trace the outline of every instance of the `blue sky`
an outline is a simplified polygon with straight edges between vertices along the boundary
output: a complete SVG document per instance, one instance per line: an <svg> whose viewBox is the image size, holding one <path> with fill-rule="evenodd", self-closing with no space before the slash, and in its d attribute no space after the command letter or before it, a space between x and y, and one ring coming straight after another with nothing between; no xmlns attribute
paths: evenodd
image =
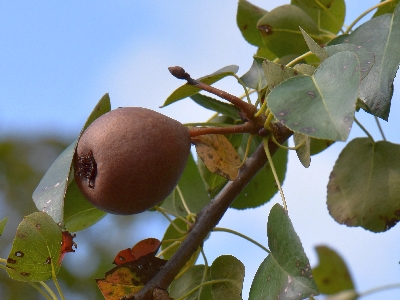
<svg viewBox="0 0 400 300"><path fill-rule="evenodd" d="M0 124L0 137L16 133L27 135L39 132L55 133L64 136L77 136L89 113L104 93L109 92L113 108L121 106L141 106L160 111L183 122L203 121L213 114L186 100L165 108L159 109L168 95L183 83L169 75L167 67L180 64L194 77L200 77L232 63L240 66L239 75L243 74L251 65L255 48L245 42L236 26L236 13L237 1L220 0L183 1L103 1L25 2L9 1L0 3L0 89L1 93ZM284 189L288 202L290 216L313 265L317 263L314 249L315 245L326 244L339 251L349 264L359 290L363 291L377 286L400 281L399 225L386 233L375 234L356 228L350 228L337 224L327 213L325 201L327 180L335 160L344 143L337 143L326 152L314 157L310 169L302 168L295 155L291 154ZM252 277L265 254L237 238L217 232L206 244L206 252L211 260L221 254L231 253L243 261L247 267L244 297L246 299ZM270 207L280 199L276 197L271 202L258 209L241 212L231 210L219 225L236 229L266 244L266 223ZM400 113L396 79L392 113L389 123L382 122L389 141L400 143L398 128ZM347 25L359 14L379 1L349 1L346 20ZM378 140L379 135L372 117L362 112L358 118ZM242 88L232 79L226 79L217 86L238 95L242 93ZM252 2L268 10L289 1L258 1ZM400 294L398 290L391 293L375 294L365 299L381 299L385 296L393 299ZM364 136L355 125L351 137ZM237 222L246 218L252 222Z"/></svg>

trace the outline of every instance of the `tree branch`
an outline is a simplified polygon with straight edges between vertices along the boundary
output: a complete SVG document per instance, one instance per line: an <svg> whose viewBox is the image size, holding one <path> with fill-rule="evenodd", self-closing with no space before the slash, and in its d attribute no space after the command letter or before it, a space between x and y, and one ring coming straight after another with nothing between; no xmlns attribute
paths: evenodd
<svg viewBox="0 0 400 300"><path fill-rule="evenodd" d="M158 289L166 290L167 288L196 250L203 242L210 231L216 226L231 204L238 195L247 184L265 164L267 160L262 143L239 171L239 174L236 180L228 182L220 192L197 216L194 225L181 245L172 257L160 271L135 295L128 295L120 299L123 300L133 299L138 300L153 300L153 290ZM274 134L277 141L282 144L292 135L291 131L285 127L279 124L274 124ZM274 142L268 142L269 152L273 155L277 151L278 147Z"/></svg>

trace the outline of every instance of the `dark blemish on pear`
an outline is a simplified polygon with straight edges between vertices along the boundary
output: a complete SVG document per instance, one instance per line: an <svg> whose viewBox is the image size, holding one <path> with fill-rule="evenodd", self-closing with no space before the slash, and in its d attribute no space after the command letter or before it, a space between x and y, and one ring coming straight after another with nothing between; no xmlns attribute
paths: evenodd
<svg viewBox="0 0 400 300"><path fill-rule="evenodd" d="M87 154L80 157L78 157L78 168L77 172L78 176L80 176L84 178L88 181L88 187L93 189L94 187L94 182L97 172L97 165L95 160L93 156L92 150L90 150Z"/></svg>

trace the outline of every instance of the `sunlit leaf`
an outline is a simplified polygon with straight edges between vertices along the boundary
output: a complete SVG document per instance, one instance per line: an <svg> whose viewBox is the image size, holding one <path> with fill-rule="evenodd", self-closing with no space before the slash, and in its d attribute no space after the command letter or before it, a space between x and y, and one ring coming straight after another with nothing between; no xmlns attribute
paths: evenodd
<svg viewBox="0 0 400 300"><path fill-rule="evenodd" d="M208 135L204 135L193 138L191 142L195 144L197 153L209 170L214 173L224 177L230 180L234 180L236 179L241 162L238 155L236 151L232 145L229 141L224 135L216 134L210 134Z"/></svg>
<svg viewBox="0 0 400 300"><path fill-rule="evenodd" d="M317 68L313 66L308 64L298 64L294 66L293 69L299 72L304 75L309 75L309 76L313 75L316 69Z"/></svg>
<svg viewBox="0 0 400 300"><path fill-rule="evenodd" d="M317 23L299 7L292 5L282 5L265 14L256 25L261 32L264 44L269 50L279 57L292 54L300 55L308 51L308 48L300 31L299 26L303 28L306 32L312 36L318 36L319 32Z"/></svg>
<svg viewBox="0 0 400 300"><path fill-rule="evenodd" d="M234 119L238 119L239 117L239 112L240 110L235 106L231 104L220 101L208 96L203 95L198 93L190 97L192 100L203 107L214 111L230 117Z"/></svg>
<svg viewBox="0 0 400 300"><path fill-rule="evenodd" d="M72 159L74 154L77 141L75 141L63 151L47 171L32 195L33 200L35 203L38 210L45 212L51 216L56 223L63 223L63 217L64 197L70 173Z"/></svg>
<svg viewBox="0 0 400 300"><path fill-rule="evenodd" d="M224 300L242 300L242 293L243 283L245 272L245 268L242 262L233 256L229 255L224 255L216 258L212 264L211 269L211 280L221 280L225 279L230 281L219 283L213 284L211 290L213 299Z"/></svg>
<svg viewBox="0 0 400 300"><path fill-rule="evenodd" d="M57 273L60 267L61 247L62 236L61 229L54 221L51 216L43 212L37 212L25 217L18 227L16 235L10 252L7 261L7 267L11 270L7 271L10 277L16 280L25 281L42 281L47 280Z"/></svg>
<svg viewBox="0 0 400 300"><path fill-rule="evenodd" d="M7 223L8 219L8 217L5 218L1 220L0 221L0 236L1 236Z"/></svg>
<svg viewBox="0 0 400 300"><path fill-rule="evenodd" d="M380 232L385 231L393 227L400 219L400 145L391 143L386 141L381 141L372 143L370 139L366 138L356 138L347 144L341 153L331 173L328 185L328 196L327 201L328 209L331 215L338 223L350 226L360 226L374 232Z"/></svg>
<svg viewBox="0 0 400 300"><path fill-rule="evenodd" d="M264 58L254 57L253 59L253 63L249 71L244 74L241 78L242 82L248 87L252 88L258 91L260 91L266 87L267 83L263 69L263 64Z"/></svg>
<svg viewBox="0 0 400 300"><path fill-rule="evenodd" d="M343 43L345 44L331 45L324 48L327 53L331 56L339 52L343 51L347 51L354 52L357 56L359 60L360 64L361 79L364 79L368 74L373 66L375 61L375 57L374 53L363 47L348 43Z"/></svg>
<svg viewBox="0 0 400 300"><path fill-rule="evenodd" d="M174 280L171 284L169 288L169 296L175 299L182 297L203 283L210 280L210 273L209 268L206 270L204 265L195 265L190 268L180 277ZM212 300L211 289L211 285L206 285L198 289L184 299L189 300Z"/></svg>
<svg viewBox="0 0 400 300"><path fill-rule="evenodd" d="M350 274L345 262L343 260L335 251L331 249L326 246L317 246L316 249L319 259L319 265L314 268L312 272L313 272L314 279L320 292L324 294L335 294L342 291L354 289L354 285Z"/></svg>
<svg viewBox="0 0 400 300"><path fill-rule="evenodd" d="M56 223L63 223L63 219L64 199L71 170L72 159L74 154L77 141L74 141L70 146L63 151L47 171L32 195L33 200L38 210L48 213ZM110 100L108 94L105 94L99 101L88 118L80 134L98 117L110 110Z"/></svg>
<svg viewBox="0 0 400 300"><path fill-rule="evenodd" d="M318 44L301 28L300 29L302 34L311 52L315 54L321 61L324 61L327 57L328 59L328 55L324 49Z"/></svg>
<svg viewBox="0 0 400 300"><path fill-rule="evenodd" d="M106 214L105 212L100 210L95 207L88 201L84 197L80 191L75 181L76 180L72 180L68 187L65 197L64 202L64 224L65 228L69 231L74 232L80 231L89 227L96 223L103 218Z"/></svg>
<svg viewBox="0 0 400 300"><path fill-rule="evenodd" d="M268 60L264 60L263 64L263 68L267 83L270 90L274 89L279 84L287 79L298 75L297 71L291 68Z"/></svg>
<svg viewBox="0 0 400 300"><path fill-rule="evenodd" d="M274 177L269 163L266 163L265 167L262 168L246 186L241 192L231 205L232 208L241 209L254 208L262 205L268 202L278 191ZM285 178L287 168L288 156L288 151L284 149L279 149L272 158L280 183L282 184ZM253 147L255 148L261 143L260 139L254 137L252 141ZM244 143L248 140L243 139ZM287 146L287 143L283 144Z"/></svg>
<svg viewBox="0 0 400 300"><path fill-rule="evenodd" d="M357 57L354 53L348 51L344 51L331 56L322 63L315 72L313 76L308 76L304 75L290 78L283 82L272 90L268 97L268 105L275 117L283 124L292 130L296 132L302 133L316 138L334 140L346 140L352 126L358 93L358 89L360 81L359 63Z"/></svg>
<svg viewBox="0 0 400 300"><path fill-rule="evenodd" d="M295 300L317 295L318 291L312 275L312 271L307 257L304 251L300 240L294 229L292 224L286 212L279 204L275 204L271 210L268 219L267 232L268 230L268 244L271 252L259 267L252 283L250 291L249 300L262 299L288 299Z"/></svg>
<svg viewBox="0 0 400 300"><path fill-rule="evenodd" d="M400 1L400 0L395 0L391 1L381 0L381 2L387 1L385 2L388 2L384 5L379 7L377 11L374 13L373 18L374 18L387 13L393 13L397 5Z"/></svg>
<svg viewBox="0 0 400 300"><path fill-rule="evenodd" d="M267 11L257 6L256 6L245 0L239 0L238 5L236 20L237 21L237 25L246 41L251 44L260 47L264 46L259 30L257 28L257 22Z"/></svg>
<svg viewBox="0 0 400 300"><path fill-rule="evenodd" d="M106 300L117 300L126 295L132 293L136 293L162 268L166 261L153 256L152 254L148 254L132 262L129 262L115 267L106 273L103 279L96 279L97 284Z"/></svg>
<svg viewBox="0 0 400 300"><path fill-rule="evenodd" d="M162 107L169 105L175 102L191 96L199 92L200 89L187 83L177 89L167 98ZM219 70L209 75L202 77L197 80L210 85L226 77L236 73L238 71L239 67L235 65L230 65Z"/></svg>
<svg viewBox="0 0 400 300"><path fill-rule="evenodd" d="M400 51L398 51L398 43L400 35L400 5L397 5L396 9L393 14L387 14L374 18L358 27L353 33L345 38L343 42L362 46L373 52L375 56L375 62L367 77L365 77L360 86L360 99L367 105L370 113L383 119L387 120L389 115L391 101L393 93L393 81L399 65L400 59Z"/></svg>
<svg viewBox="0 0 400 300"><path fill-rule="evenodd" d="M310 147L311 139L309 136L301 134L302 133L294 133L294 138L295 146L302 145L299 149L296 150L297 155L300 161L305 168L309 168L311 160L310 155Z"/></svg>
<svg viewBox="0 0 400 300"><path fill-rule="evenodd" d="M270 51L267 47L263 46L264 47L259 47L256 52L255 57L258 57L266 59L273 60L276 58L276 55Z"/></svg>
<svg viewBox="0 0 400 300"><path fill-rule="evenodd" d="M296 5L306 12L319 26L322 30L328 31L334 34L338 33L342 27L344 22L345 14L345 0L321 0L317 1L313 0L292 0L290 4Z"/></svg>
<svg viewBox="0 0 400 300"><path fill-rule="evenodd" d="M200 212L203 207L208 204L211 200L205 188L201 177L195 161L194 160L192 154L190 153L189 158L181 177L178 182L178 186L183 196L187 206L191 212L196 214ZM172 212L177 214L181 216L187 216L188 214L183 203L180 195L176 187L172 193L168 196L160 206L167 209Z"/></svg>

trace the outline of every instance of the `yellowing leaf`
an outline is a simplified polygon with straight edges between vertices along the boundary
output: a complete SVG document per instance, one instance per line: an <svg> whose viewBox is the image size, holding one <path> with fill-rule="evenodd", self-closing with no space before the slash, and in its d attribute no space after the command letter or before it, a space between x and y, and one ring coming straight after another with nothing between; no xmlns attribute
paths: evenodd
<svg viewBox="0 0 400 300"><path fill-rule="evenodd" d="M235 180L237 176L238 172L238 167L240 166L241 162L238 155L236 151L232 145L227 138L223 135L213 134L195 137L192 141L195 144L197 153L209 170L213 173L217 174L226 178L230 180Z"/></svg>

